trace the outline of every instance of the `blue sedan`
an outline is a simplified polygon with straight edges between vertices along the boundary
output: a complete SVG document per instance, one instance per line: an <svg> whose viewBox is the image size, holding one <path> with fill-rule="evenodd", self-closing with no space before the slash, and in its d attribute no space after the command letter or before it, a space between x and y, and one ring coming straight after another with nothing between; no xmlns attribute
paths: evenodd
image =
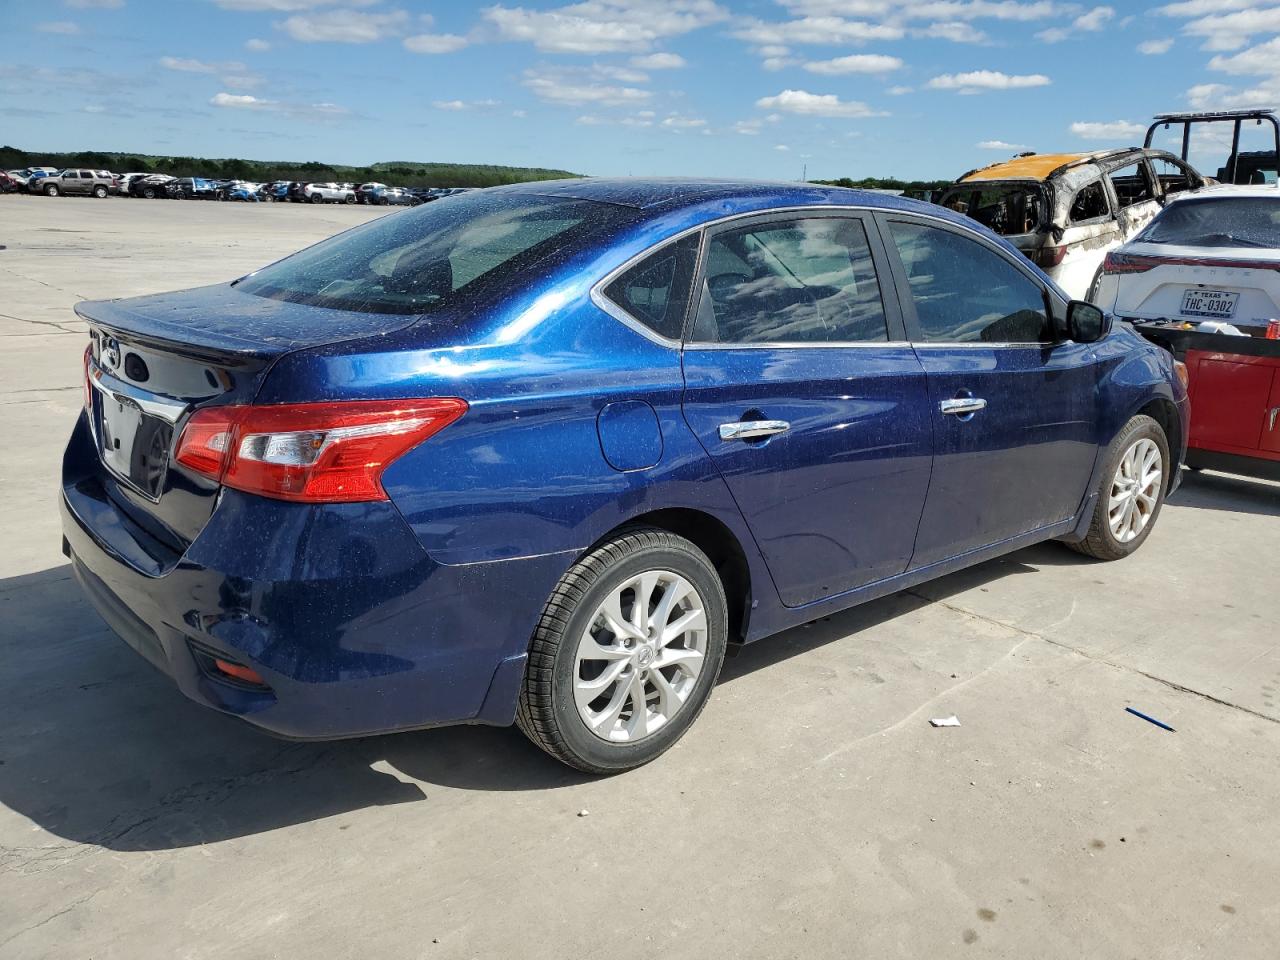
<svg viewBox="0 0 1280 960"><path fill-rule="evenodd" d="M195 700L289 738L334 738L459 723L518 724L537 745L566 763L599 774L651 761L680 738L705 706L727 649L1043 540L1058 539L1097 559L1127 557L1146 540L1178 475L1188 425L1184 370L1165 352L1060 290L1006 242L967 219L926 203L812 185L672 180L573 180L480 190L375 220L233 282L177 293L77 305L89 326L84 405L65 454L62 482L64 549L83 588L111 628Z"/></svg>

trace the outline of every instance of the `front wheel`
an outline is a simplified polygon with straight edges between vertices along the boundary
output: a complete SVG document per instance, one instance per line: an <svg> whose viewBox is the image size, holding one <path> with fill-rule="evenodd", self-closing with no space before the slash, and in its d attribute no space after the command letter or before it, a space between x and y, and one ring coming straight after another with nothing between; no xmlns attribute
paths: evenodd
<svg viewBox="0 0 1280 960"><path fill-rule="evenodd" d="M566 572L545 607L530 646L528 666L517 713L517 724L536 745L571 767L593 774L615 773L638 767L660 756L680 738L704 708L720 670L727 644L727 603L721 580L707 556L690 541L657 528L634 528L599 545Z"/></svg>
<svg viewBox="0 0 1280 960"><path fill-rule="evenodd" d="M44 187L43 191L47 197L59 197L60 191L56 184L49 184Z"/></svg>
<svg viewBox="0 0 1280 960"><path fill-rule="evenodd" d="M1129 556L1143 544L1153 528L1161 508L1167 488L1171 462L1167 437L1159 424L1151 417L1140 415L1132 418L1117 435L1110 446L1098 491L1098 498L1088 534L1082 542L1067 544L1079 552L1103 560L1114 560Z"/></svg>

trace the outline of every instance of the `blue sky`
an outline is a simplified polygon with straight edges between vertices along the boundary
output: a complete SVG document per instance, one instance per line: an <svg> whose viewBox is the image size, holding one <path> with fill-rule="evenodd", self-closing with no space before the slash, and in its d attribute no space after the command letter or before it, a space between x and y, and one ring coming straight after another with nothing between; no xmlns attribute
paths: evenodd
<svg viewBox="0 0 1280 960"><path fill-rule="evenodd" d="M880 175L947 178L1025 147L1048 153L1138 142L1153 111L1280 102L1280 0L1189 0L1167 4L1081 4L1042 0L604 0L467 4L386 0L43 0L37 3L3 2L6 27L0 41L0 141L26 149L100 149L206 156L364 163L388 160L487 162L560 167L591 174L718 175L784 178ZM1200 165L1216 167L1217 149Z"/></svg>

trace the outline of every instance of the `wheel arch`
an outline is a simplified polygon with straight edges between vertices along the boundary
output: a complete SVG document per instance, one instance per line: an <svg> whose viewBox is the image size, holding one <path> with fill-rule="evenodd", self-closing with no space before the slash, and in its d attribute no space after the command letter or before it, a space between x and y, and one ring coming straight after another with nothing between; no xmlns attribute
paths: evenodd
<svg viewBox="0 0 1280 960"><path fill-rule="evenodd" d="M640 526L657 527L689 540L708 556L721 579L728 602L728 635L730 643L741 643L746 637L752 603L752 586L749 562L741 543L733 531L720 520L708 513L692 508L673 507L654 510L631 518L608 531L583 553L588 553L600 543L613 538L626 529Z"/></svg>
<svg viewBox="0 0 1280 960"><path fill-rule="evenodd" d="M1162 397L1158 397L1150 400L1134 414L1150 416L1160 425L1166 437L1172 462L1169 467L1166 483L1166 493L1170 488L1178 471L1182 448L1182 427L1178 409L1172 401Z"/></svg>

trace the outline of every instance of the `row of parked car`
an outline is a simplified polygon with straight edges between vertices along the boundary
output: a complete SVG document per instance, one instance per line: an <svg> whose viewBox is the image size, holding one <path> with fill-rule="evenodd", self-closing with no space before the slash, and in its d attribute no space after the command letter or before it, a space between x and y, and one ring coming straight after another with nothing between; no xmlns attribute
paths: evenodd
<svg viewBox="0 0 1280 960"><path fill-rule="evenodd" d="M398 187L378 182L360 184L331 182L306 182L281 180L265 183L228 179L180 178L162 174L139 172L119 174L104 170L33 167L0 172L0 192L24 192L54 197L65 195L83 195L104 198L116 194L147 199L202 199L222 201L326 203L413 206L472 188Z"/></svg>

